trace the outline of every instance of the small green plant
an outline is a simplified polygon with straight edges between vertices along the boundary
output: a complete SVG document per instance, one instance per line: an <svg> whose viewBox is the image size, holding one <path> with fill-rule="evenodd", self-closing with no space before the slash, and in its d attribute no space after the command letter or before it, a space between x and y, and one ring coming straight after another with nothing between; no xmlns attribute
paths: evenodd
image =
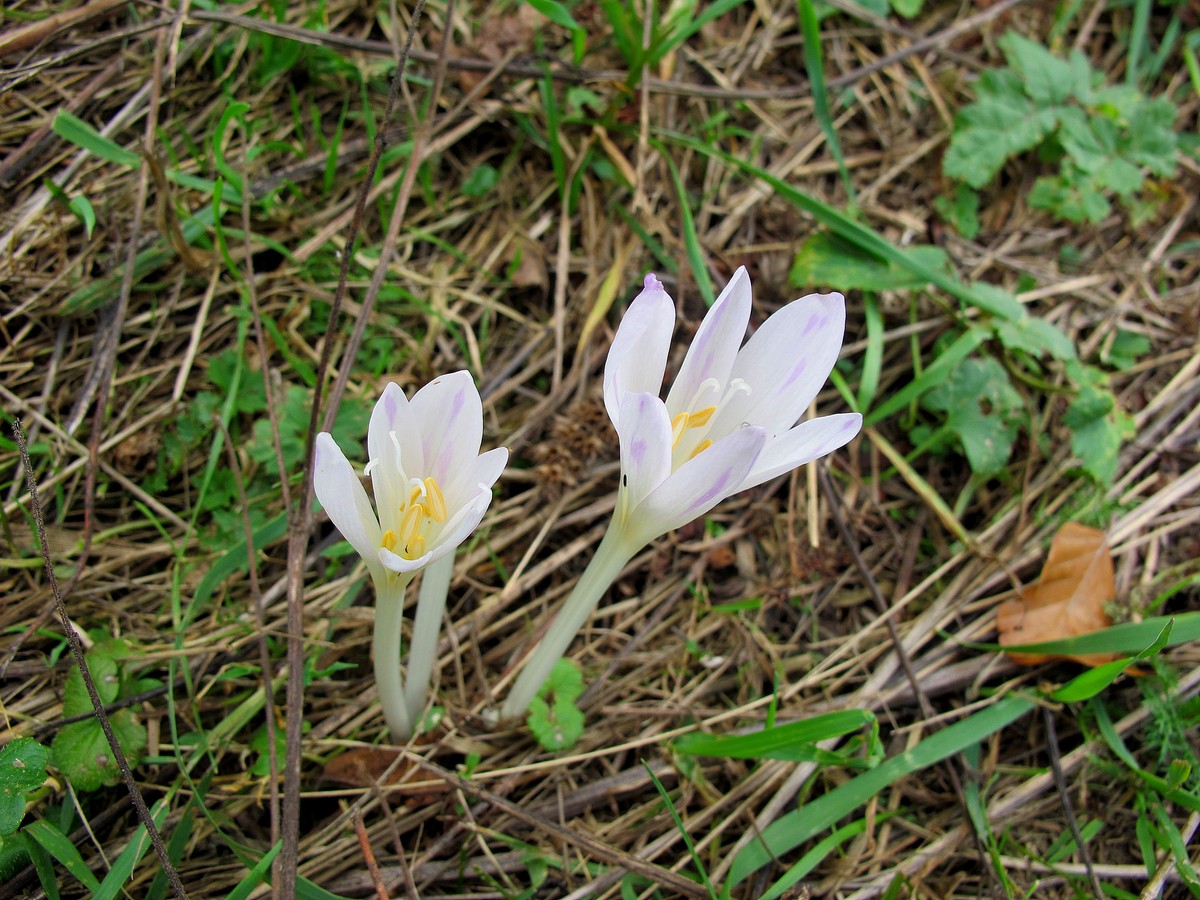
<svg viewBox="0 0 1200 900"><path fill-rule="evenodd" d="M21 737L13 740L0 750L0 848L4 847L8 838L15 833L25 815L27 795L41 787L46 777L45 770L50 751L31 737Z"/></svg>
<svg viewBox="0 0 1200 900"><path fill-rule="evenodd" d="M1173 127L1176 109L1168 98L1148 98L1131 85L1107 85L1079 50L1062 60L1040 44L1010 31L999 40L1008 68L984 70L976 84L977 100L960 110L943 163L944 174L976 191L990 183L1009 159L1036 150L1045 161L1059 168L1056 174L1039 177L1028 196L1030 205L1073 222L1098 222L1110 214L1113 196L1137 223L1153 214L1157 199L1144 190L1146 172L1161 178L1173 176L1178 139ZM952 222L970 222L976 204L959 188L954 201L941 207Z"/></svg>
<svg viewBox="0 0 1200 900"><path fill-rule="evenodd" d="M93 715L93 706L79 668L72 668L64 687L63 704L64 719L87 715L86 719L65 725L55 737L51 745L49 761L68 778L77 791L91 791L117 784L120 773L100 722ZM137 694L158 684L155 680L135 678L130 664L131 650L126 641L106 638L98 641L86 655L87 665L102 703L108 705ZM112 710L108 715L109 723L130 765L136 765L147 742L147 732L131 708Z"/></svg>
<svg viewBox="0 0 1200 900"><path fill-rule="evenodd" d="M971 358L961 360L949 376L921 398L923 408L943 415L942 436L953 435L961 445L973 472L981 476L996 475L1007 465L1022 422L1027 418L1020 395L1013 386L1005 369L995 358ZM937 434L926 435L918 429L913 429L913 439L919 443L929 439L940 445Z"/></svg>
<svg viewBox="0 0 1200 900"><path fill-rule="evenodd" d="M555 664L550 674L534 699L530 702L527 723L531 732L543 748L550 751L558 751L571 748L582 734L585 718L575 703L583 692L582 674L577 664L567 658L560 658Z"/></svg>

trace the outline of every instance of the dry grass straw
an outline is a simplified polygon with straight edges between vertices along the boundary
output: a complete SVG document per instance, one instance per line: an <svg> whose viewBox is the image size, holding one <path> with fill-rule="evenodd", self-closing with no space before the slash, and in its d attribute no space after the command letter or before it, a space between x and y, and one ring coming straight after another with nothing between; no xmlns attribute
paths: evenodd
<svg viewBox="0 0 1200 900"><path fill-rule="evenodd" d="M1155 595L1198 550L1196 288L1200 262L1172 248L1197 237L1195 164L1185 165L1160 218L1137 230L1117 215L1093 229L1064 227L1028 210L1017 184L990 197L980 243L951 234L932 213L949 122L1009 18L1007 3L964 24L955 5L935 4L908 27L841 16L825 23L827 74L839 91L837 126L864 219L897 245L939 241L964 275L1010 286L1033 279L1022 299L1093 354L1124 328L1149 337L1154 350L1114 382L1138 426L1107 498L1072 473L1060 403L1029 390L1039 441L1021 442L1006 482L972 486L961 458L921 456L907 478L892 471L887 452L912 446L895 419L833 457L830 465L867 568L890 604L880 616L835 532L829 508L802 477L785 478L724 503L712 516L721 536L686 527L638 555L572 651L593 680L585 698L588 728L572 753L544 754L522 729L491 730L484 719L534 632L581 571L611 510L617 449L597 393L606 326L576 356L573 347L616 259L624 286L658 263L614 209L611 184L588 174L568 213L545 152L519 123L545 124L533 36L558 39L525 7L431 7L415 58L429 75L440 36L450 29L449 77L435 103L419 79L407 85L409 110L427 109L426 159L394 243L380 303L363 311L364 281L351 282L344 321L327 334L322 321L369 142L352 80L334 66L260 74L263 32L301 33L370 77L366 98L378 114L391 55L386 11L337 0L326 4L323 36L294 8L280 26L196 10L146 9L140 23L116 5L3 62L0 140L11 152L0 168L7 202L0 218L0 390L6 415L25 420L48 513L50 552L72 577L65 603L77 628L104 628L129 639L160 678L170 658L188 675L172 686L179 732L216 727L263 679L241 665L256 658L261 626L273 644L286 636L284 543L259 548L259 608L245 576L229 577L176 643L171 610L222 554L189 524L208 446L195 449L161 494L141 487L170 431L210 383L212 360L237 342L241 286L212 246L169 258L130 291L123 316L106 293L96 309L66 310L77 289L120 273L126 256L163 243L153 219L199 212L211 201L188 185L150 186L146 209L137 201L140 176L64 143L45 127L56 109L68 109L123 146L135 146L158 97L155 147L184 174L212 178L211 132L231 96L249 103L253 134L228 136L223 151L260 197L286 183L276 202L253 205L248 242L262 319L273 326L266 357L248 346L249 378L264 366L281 392L315 365L327 340L338 360L357 316L367 315L368 349L349 370L346 404L367 405L387 377L411 390L438 372L468 367L482 380L488 441L509 443L515 460L478 542L459 557L439 665L444 726L409 751L447 770L477 760L471 781L525 816L407 764L400 785L347 787L321 781L321 763L382 735L368 658L369 607L342 603L365 576L317 554L334 542L323 524L310 551L303 594L305 639L319 666L354 664L306 687L300 874L339 894L421 896L513 896L527 883L531 847L554 863L543 896L619 896L620 860L677 870L691 861L641 761L664 783L716 882L741 846L796 802L845 776L806 765L709 760L681 775L667 741L696 728L723 732L764 722L776 677L780 721L840 708L877 711L891 753L1003 692L1070 674L1064 669L1025 670L959 644L991 638L991 609L1034 571L1054 527L1080 510L1108 504L1121 584L1131 603ZM627 135L566 126L557 136L569 171L602 159L638 180L619 200L672 260L685 260L677 195L646 128L694 133L725 116L741 130L735 151L836 207L846 200L803 87L792 4L748 5L707 28L646 81L639 127ZM876 897L902 872L915 896L974 896L989 885L950 773L973 779L956 760L879 795L868 814L903 809L818 870L813 895ZM796 244L812 227L797 211L717 162L680 153L700 239L719 283L739 263L753 266L758 321L797 293L786 281ZM66 659L47 667L49 591L39 576L20 478L5 486L1 629L16 645L2 677L3 739L29 734L49 742L59 724ZM258 852L269 846L268 779L248 772L259 715L209 750L204 801L214 818L198 818L178 870L195 896L224 896L244 874L213 827ZM1045 774L1044 734L1034 722L999 733L982 751L994 827L1041 848L1061 829L1063 810ZM912 379L912 347L927 353L952 320L930 296L886 293L882 396ZM1058 727L1077 815L1106 818L1111 835L1130 828L1129 786L1092 767L1071 716ZM357 277L373 269L404 164L390 157L370 195ZM1115 18L1096 15L1072 33L1095 66L1113 65ZM559 92L576 83L607 96L623 60L598 49L587 60L604 78L553 67ZM80 852L112 854L134 827L130 814L102 814ZM91 238L41 184L44 177L91 200L100 223ZM197 786L165 762L136 770L147 799L178 783L182 802ZM174 755L162 695L140 702L156 758ZM1101 876L1137 861L1130 845L1107 839L1091 851ZM690 332L704 312L692 278L668 279ZM496 188L474 198L461 192L462 181L483 162L503 170ZM244 416L231 452L247 478L261 472ZM860 300L851 295L846 358L865 349ZM347 101L351 111L335 166L323 148ZM750 612L714 615L713 604L761 597ZM950 524L925 502L926 485L956 511ZM263 520L281 509L278 497L248 501ZM1195 648L1178 648L1172 662L1195 672ZM129 890L140 896L155 872L143 864ZM170 62L160 74L150 68L160 39ZM241 239L229 241L233 263L247 273ZM1128 686L1112 693L1115 705L1140 702ZM902 675L901 653L911 661L920 693ZM1045 11L1022 5L1031 34ZM111 345L109 377L92 363ZM361 847L372 847L379 873L369 874ZM1078 269L1063 266L1060 248L1074 248ZM16 453L3 450L4 471L17 472ZM841 402L831 390L817 404L831 411ZM1123 733L1143 723L1128 707ZM1193 97L1179 121L1196 123ZM1194 589L1172 608L1196 607Z"/></svg>

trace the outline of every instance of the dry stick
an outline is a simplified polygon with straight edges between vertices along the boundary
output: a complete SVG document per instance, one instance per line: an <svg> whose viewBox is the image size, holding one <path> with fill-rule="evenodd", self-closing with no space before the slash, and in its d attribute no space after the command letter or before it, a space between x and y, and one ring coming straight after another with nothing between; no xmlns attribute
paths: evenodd
<svg viewBox="0 0 1200 900"><path fill-rule="evenodd" d="M267 641L265 620L261 602L261 595L255 549L247 499L239 461L230 435L219 415L214 415L213 419L222 436L230 469L233 475L239 508L242 512L242 519L247 551L248 577L252 604L259 632L257 641L263 684L270 781L270 830L272 846L279 840L279 813L278 769L274 696L271 661Z"/></svg>
<svg viewBox="0 0 1200 900"><path fill-rule="evenodd" d="M289 507L287 629L286 750L281 852L279 856L279 895L285 898L294 897L299 861L300 748L303 719L303 576L309 535L312 488L311 476L315 439L320 421L321 389L327 376L336 325L347 290L348 272L371 186L386 144L386 135L389 128L425 0L417 0L405 47L392 81L382 126L379 130L346 237L336 290L331 304L327 336L318 365L310 420L306 436L304 457L298 502ZM331 406L336 407L336 397L331 397Z"/></svg>
<svg viewBox="0 0 1200 900"><path fill-rule="evenodd" d="M169 858L166 847L134 779L127 760L113 731L85 659L82 643L69 618L60 590L49 549L43 513L20 419L16 418L12 428L25 471L31 510L40 545L46 574L64 630L74 658L79 668L96 716L101 726L139 818L146 829L175 895L181 899L188 896Z"/></svg>
<svg viewBox="0 0 1200 900"><path fill-rule="evenodd" d="M259 649L269 753L271 845L279 841L281 812L278 779L275 690L266 633L264 604L257 577L249 515L244 517L253 606L259 631ZM245 182L242 187L242 224L248 298L251 306L253 331L258 349L267 408L284 508L290 510L292 506L282 447L279 424L279 410L281 406L274 393L260 307L258 301L251 243L250 197ZM243 509L248 509L239 472L234 465L240 504ZM273 881L273 893L277 890L280 880L277 874ZM229 451L233 463L233 449L230 444Z"/></svg>
<svg viewBox="0 0 1200 900"><path fill-rule="evenodd" d="M364 826L361 812L356 808L352 814L352 821L377 897L381 900L390 900L388 893L372 849L369 836Z"/></svg>
<svg viewBox="0 0 1200 900"><path fill-rule="evenodd" d="M700 885L670 870L644 861L589 836L575 832L539 815L530 812L479 785L405 749L404 754L417 766L430 772L467 795L479 798L515 818L588 853L595 858L642 876L663 887L670 888L682 896L708 900L708 892Z"/></svg>
<svg viewBox="0 0 1200 900"><path fill-rule="evenodd" d="M818 463L818 473L822 489L840 535L850 551L856 567L864 579L881 615L885 618L885 624L896 655L918 702L921 714L926 720L934 716L934 709L923 688L897 630L893 616L888 616L889 605L861 554L857 541L851 532L842 513L841 498L834 489L826 467ZM1003 884L1003 880L997 872L977 832L972 829L981 866L987 874L993 887ZM941 764L950 780L968 821L970 821L970 813L958 770L952 762L948 760ZM964 770L968 768L965 759L958 755Z"/></svg>
<svg viewBox="0 0 1200 900"><path fill-rule="evenodd" d="M1042 709L1044 726L1046 731L1047 747L1055 783L1070 830L1086 869L1091 886L1097 900L1103 900L1105 895L1092 864L1089 851L1080 831L1069 795L1069 789L1062 766L1053 714L1049 706L1043 704Z"/></svg>

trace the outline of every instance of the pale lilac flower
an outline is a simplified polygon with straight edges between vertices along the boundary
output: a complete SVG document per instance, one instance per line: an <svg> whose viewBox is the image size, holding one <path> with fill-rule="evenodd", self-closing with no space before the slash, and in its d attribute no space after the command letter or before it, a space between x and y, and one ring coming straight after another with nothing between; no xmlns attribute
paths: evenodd
<svg viewBox="0 0 1200 900"><path fill-rule="evenodd" d="M606 408L620 438L621 478L613 519L594 556L521 673L500 711L505 719L522 713L624 565L648 542L705 514L722 500L840 448L861 431L860 414L838 414L797 423L824 384L840 352L846 319L842 294L812 294L792 302L774 314L742 345L751 312L751 286L745 268L739 268L703 320L664 402L660 397L675 320L674 303L657 278L650 274L622 320L606 361L603 389Z"/></svg>
<svg viewBox="0 0 1200 900"><path fill-rule="evenodd" d="M820 417L796 424L824 384L838 356L844 332L845 310L842 294L811 294L778 310L742 345L751 310L751 284L745 268L739 268L708 312L690 346L665 401L659 399L674 322L674 303L654 274L646 276L644 289L630 306L613 341L604 373L604 404L620 438L622 474L617 514L643 544L704 514L723 499L834 451L850 441L861 429L862 417L856 413Z"/></svg>

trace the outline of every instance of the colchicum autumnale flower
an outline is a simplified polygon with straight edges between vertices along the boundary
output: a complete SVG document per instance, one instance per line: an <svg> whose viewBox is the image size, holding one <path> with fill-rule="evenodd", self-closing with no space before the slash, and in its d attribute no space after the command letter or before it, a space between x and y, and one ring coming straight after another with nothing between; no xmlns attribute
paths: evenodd
<svg viewBox="0 0 1200 900"><path fill-rule="evenodd" d="M436 378L408 400L399 386L389 383L374 408L368 430L368 462L363 472L370 477L375 503L374 509L356 472L328 432L317 436L314 466L314 492L335 526L365 561L377 593L377 609L373 648L380 701L394 741L406 740L422 707L433 663L445 594L417 607L409 672L410 689L406 698L400 666L404 592L417 571L438 560L438 570L447 568L456 548L476 529L492 499L492 487L507 463L508 450L502 447L479 454L483 428L481 399L469 372L461 371Z"/></svg>
<svg viewBox="0 0 1200 900"><path fill-rule="evenodd" d="M622 319L608 356L604 376L604 402L620 439L621 477L614 515L599 549L519 677L502 710L503 717L520 715L606 590L632 556L652 540L707 513L722 500L840 448L860 432L860 414L839 414L798 422L824 384L840 352L845 322L844 297L839 293L809 295L787 305L768 318L742 347L751 312L751 285L746 269L740 267L704 318L664 402L660 397L675 319L674 302L654 275L650 275Z"/></svg>

